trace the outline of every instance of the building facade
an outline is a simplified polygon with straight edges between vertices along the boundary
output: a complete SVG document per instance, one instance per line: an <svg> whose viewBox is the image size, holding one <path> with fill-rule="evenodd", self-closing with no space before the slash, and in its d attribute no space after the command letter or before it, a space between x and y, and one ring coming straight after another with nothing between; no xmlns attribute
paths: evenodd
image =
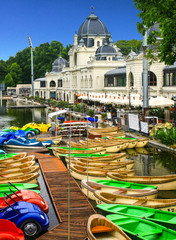
<svg viewBox="0 0 176 240"><path fill-rule="evenodd" d="M139 95L142 99L143 86L142 83L143 61L143 53L137 54L131 50L130 54L126 57L123 56L120 51L113 42L112 37L104 23L92 12L81 25L77 34L74 35L74 43L69 52L69 62L62 58L61 56L52 63L52 71L46 73L44 78L35 79L34 84L34 95L47 99L52 98L67 101L71 103L75 102L77 96L83 96L88 99L90 98L92 94L96 95L97 94L111 95L123 97L128 95L132 92ZM156 62L148 67L149 91L149 96L152 97L161 95L165 97L172 98L176 92L176 65L170 66L165 66L164 63Z"/></svg>

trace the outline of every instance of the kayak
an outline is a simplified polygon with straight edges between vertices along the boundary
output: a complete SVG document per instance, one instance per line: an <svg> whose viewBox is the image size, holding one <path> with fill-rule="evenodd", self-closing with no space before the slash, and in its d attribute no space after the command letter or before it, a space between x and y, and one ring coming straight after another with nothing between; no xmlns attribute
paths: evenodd
<svg viewBox="0 0 176 240"><path fill-rule="evenodd" d="M156 223L171 229L175 230L176 220L176 213L174 212L161 210L144 207L140 206L128 205L104 204L97 205L97 207L102 210L104 216L105 213L105 215L113 213L114 214L118 214L127 216L131 216L140 218L144 219L149 220Z"/></svg>
<svg viewBox="0 0 176 240"><path fill-rule="evenodd" d="M14 190L12 191L19 190L28 189L32 189L38 187L38 184L21 183L16 183L10 184L12 183L9 183L5 184L0 184L0 193L6 192L11 190L10 189Z"/></svg>

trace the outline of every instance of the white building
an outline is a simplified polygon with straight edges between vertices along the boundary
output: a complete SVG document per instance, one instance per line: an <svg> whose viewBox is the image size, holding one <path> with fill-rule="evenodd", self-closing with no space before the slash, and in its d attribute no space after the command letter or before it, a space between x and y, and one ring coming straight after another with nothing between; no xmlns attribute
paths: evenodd
<svg viewBox="0 0 176 240"><path fill-rule="evenodd" d="M44 78L39 78L34 81L34 95L42 97L47 99L51 98L55 98L59 100L64 100L73 103L78 95L79 96L90 99L94 95L110 96L127 97L131 91L136 94L140 95L142 98L142 82L143 60L143 54L141 53L137 55L135 52L131 51L129 55L125 58L114 44L105 24L92 12L81 25L77 34L74 35L74 43L69 52L69 62L60 57L53 62L52 67L52 71L46 74ZM157 62L149 66L149 97L162 95L171 99L176 93L176 65L170 66L166 66L162 63Z"/></svg>

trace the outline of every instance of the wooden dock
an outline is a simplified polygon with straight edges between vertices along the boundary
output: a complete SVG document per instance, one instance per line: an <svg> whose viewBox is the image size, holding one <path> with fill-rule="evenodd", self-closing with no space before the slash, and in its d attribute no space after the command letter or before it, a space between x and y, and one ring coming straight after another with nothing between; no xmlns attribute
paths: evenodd
<svg viewBox="0 0 176 240"><path fill-rule="evenodd" d="M42 235L37 239L44 240L63 240L61 239L82 240L87 238L86 227L87 221L90 215L94 214L95 211L87 199L85 195L81 192L80 188L74 179L70 174L70 186L69 188L69 175L67 170L64 165L60 159L53 156L38 153L34 153L39 162L46 183L54 206L60 222L56 227ZM70 202L68 199L70 195ZM70 187L70 193L68 190Z"/></svg>

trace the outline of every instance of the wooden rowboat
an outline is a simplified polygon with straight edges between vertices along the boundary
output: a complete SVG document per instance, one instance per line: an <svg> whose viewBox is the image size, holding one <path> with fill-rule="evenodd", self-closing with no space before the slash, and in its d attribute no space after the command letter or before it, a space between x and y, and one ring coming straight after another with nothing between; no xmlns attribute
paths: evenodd
<svg viewBox="0 0 176 240"><path fill-rule="evenodd" d="M39 172L35 172L35 173L26 174L24 175L15 177L14 179L8 178L2 180L1 178L0 183L0 184L9 183L7 182L16 183L32 183L36 184L38 182Z"/></svg>
<svg viewBox="0 0 176 240"><path fill-rule="evenodd" d="M99 156L88 155L89 162L105 162L103 161L112 162L124 162L126 159L126 153L118 153L116 154L106 154L105 156L101 155L103 156L99 155ZM78 160L82 159L80 160L85 161L87 162L87 155L84 156L86 157L79 157L79 155L78 155L74 157L80 159ZM68 156L65 158L69 158Z"/></svg>
<svg viewBox="0 0 176 240"><path fill-rule="evenodd" d="M174 212L165 211L161 210L155 209L139 206L127 205L107 204L101 204L96 206L104 212L102 213L106 215L109 214L118 214L127 216L131 216L148 220L156 223L171 229L175 230L176 218L176 213Z"/></svg>
<svg viewBox="0 0 176 240"><path fill-rule="evenodd" d="M124 189L123 187L118 187L108 186L98 183L92 181L82 180L81 183L81 189L86 196L88 191L88 197L93 200L96 200L96 197L94 196L94 192L97 190L104 192L105 192L122 195L123 196L132 196L142 198L140 197L153 199L157 197L157 190L155 189L151 190L135 189L125 188L125 182L124 185ZM122 186L122 184L120 185Z"/></svg>
<svg viewBox="0 0 176 240"><path fill-rule="evenodd" d="M118 194L114 194L103 191L100 191L98 190L94 192L94 195L96 199L96 203L99 204L123 204L141 206L153 208L157 208L157 209L169 211L176 212L176 199L150 199L134 197L124 196Z"/></svg>
<svg viewBox="0 0 176 240"><path fill-rule="evenodd" d="M120 176L119 174L112 172L108 172L107 175L109 178L121 181L132 182L136 183L140 183L150 185L154 185L158 187L158 190L176 190L176 175L172 175L154 176L123 176L125 175Z"/></svg>
<svg viewBox="0 0 176 240"><path fill-rule="evenodd" d="M17 162L15 163L19 162L23 162L36 160L35 159L35 155L31 155L21 158L13 160L15 159L5 159L0 161L0 167L1 165L1 164L5 164Z"/></svg>
<svg viewBox="0 0 176 240"><path fill-rule="evenodd" d="M99 149L94 150L96 149L91 150L93 149L90 149L86 150L88 149L81 150L81 147L78 151L78 149L75 149L77 150L71 149L71 153L74 154L85 153L86 155L88 151L88 154L98 153L103 154L107 151L103 148ZM56 148L55 147L55 151L61 154L69 154L69 149L64 149L60 147Z"/></svg>
<svg viewBox="0 0 176 240"><path fill-rule="evenodd" d="M83 168L82 166L74 165L75 164L70 164L70 172L71 174L75 179L82 180L87 178L87 168ZM88 175L89 179L106 179L106 173L108 172L102 169L102 171L98 169L98 170L94 168L95 169L92 169L88 168ZM117 171L116 169L115 172L119 172L122 174L127 174L129 172L134 172L131 170L127 171L123 170L126 168L122 167L121 166L121 171L120 169Z"/></svg>
<svg viewBox="0 0 176 240"><path fill-rule="evenodd" d="M11 157L6 157L6 156L5 154L4 158L0 159L0 163L4 161L5 160L11 160L9 159L13 160L17 160L23 158L27 156L27 152L23 152L19 153Z"/></svg>
<svg viewBox="0 0 176 240"><path fill-rule="evenodd" d="M88 239L91 240L99 240L97 239L106 240L113 240L117 239L122 240L131 240L118 226L110 221L110 220L103 216L98 214L94 214L90 216L87 223L87 231Z"/></svg>
<svg viewBox="0 0 176 240"><path fill-rule="evenodd" d="M153 222L142 219L136 218L136 217L120 215L121 214L115 214L111 215L107 215L106 217L122 228L122 230L126 232L132 239L137 240L137 239L144 240L172 240L176 239L176 231L169 229Z"/></svg>
<svg viewBox="0 0 176 240"><path fill-rule="evenodd" d="M3 180L7 178L10 179L12 178L13 179L17 176L19 176L31 173L38 172L39 172L40 167L38 166L40 165L32 165L26 168L23 168L19 170L20 169L14 169L10 171L7 168L7 171L3 170L5 171L1 170L0 175L0 180Z"/></svg>
<svg viewBox="0 0 176 240"><path fill-rule="evenodd" d="M62 140L62 136L56 136L58 137L53 136L55 137L44 137L46 138L42 137L44 138L40 137L42 138L38 137L37 136L36 141L45 141L52 140L54 142L55 141L59 142L58 141L60 142Z"/></svg>
<svg viewBox="0 0 176 240"><path fill-rule="evenodd" d="M79 158L71 158L72 163L73 161L80 165L85 166L87 166L88 163L88 166L93 167L99 167L99 166L107 168L105 167L116 167L120 166L125 165L127 170L129 170L133 168L134 166L134 160L121 162L109 161L89 161L89 160L88 158L88 162L87 164L87 159ZM70 161L69 160L68 156L66 159L66 162Z"/></svg>
<svg viewBox="0 0 176 240"><path fill-rule="evenodd" d="M137 139L137 143L136 146L137 148L140 147L138 148L144 147L148 144L149 140L148 138L143 138L141 139Z"/></svg>
<svg viewBox="0 0 176 240"><path fill-rule="evenodd" d="M23 163L24 162L17 162L5 164L0 164L0 171L5 170L9 169L7 170L11 171L10 170L18 168L20 170L22 168L23 168L35 165L37 163L34 161L30 161L30 160Z"/></svg>

